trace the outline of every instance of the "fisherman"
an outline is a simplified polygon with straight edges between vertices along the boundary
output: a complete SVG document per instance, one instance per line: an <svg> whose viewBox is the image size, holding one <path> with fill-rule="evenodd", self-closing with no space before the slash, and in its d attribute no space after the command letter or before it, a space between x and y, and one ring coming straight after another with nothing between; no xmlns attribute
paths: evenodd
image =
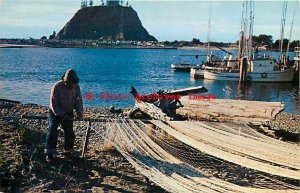
<svg viewBox="0 0 300 193"><path fill-rule="evenodd" d="M73 120L74 116L73 111L75 108L77 118L82 120L83 116L83 108L81 94L79 84L79 79L76 73L73 69L68 69L64 75L61 80L55 83L51 90L50 99L49 111L48 116L48 122L49 122L47 134L46 133L45 148L46 159L49 163L55 159L57 142L58 134L57 130L59 123L64 131L64 154L66 159L71 159L75 139L75 135L73 129Z"/></svg>

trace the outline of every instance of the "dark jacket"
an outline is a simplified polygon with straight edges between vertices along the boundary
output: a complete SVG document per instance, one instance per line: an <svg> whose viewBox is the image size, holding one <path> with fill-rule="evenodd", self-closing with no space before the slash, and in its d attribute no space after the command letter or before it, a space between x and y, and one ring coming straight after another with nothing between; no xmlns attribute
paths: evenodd
<svg viewBox="0 0 300 193"><path fill-rule="evenodd" d="M51 90L50 99L50 103L49 107L55 115L63 117L62 116L66 113L70 114L73 113L73 109L75 109L77 113L83 113L83 107L81 94L79 85L77 84L72 85L74 86L68 87L66 86L63 80L62 80L55 83Z"/></svg>

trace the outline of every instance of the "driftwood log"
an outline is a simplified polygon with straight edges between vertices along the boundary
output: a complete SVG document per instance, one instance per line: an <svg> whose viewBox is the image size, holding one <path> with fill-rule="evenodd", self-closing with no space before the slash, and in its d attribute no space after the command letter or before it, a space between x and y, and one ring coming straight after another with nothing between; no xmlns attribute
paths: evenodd
<svg viewBox="0 0 300 193"><path fill-rule="evenodd" d="M252 122L266 122L270 121L275 118L277 114L284 110L284 104L280 102L272 102L256 101L240 100L222 99L200 100L193 100L186 97L182 97L180 101L183 104L183 108L178 109L177 112L180 116L185 117L192 120L215 121L241 122L245 123Z"/></svg>

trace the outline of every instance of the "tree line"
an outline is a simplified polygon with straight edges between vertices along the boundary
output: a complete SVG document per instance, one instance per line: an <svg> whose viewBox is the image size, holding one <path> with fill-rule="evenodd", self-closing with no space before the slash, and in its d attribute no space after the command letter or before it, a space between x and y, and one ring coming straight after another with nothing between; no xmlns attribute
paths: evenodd
<svg viewBox="0 0 300 193"><path fill-rule="evenodd" d="M201 42L199 39L195 38L194 38L190 41L183 41L185 40L180 41L176 40L172 42L168 41L165 41L163 42L165 46L183 47L188 46L204 46L208 44L205 42ZM236 44L234 43L215 42L210 42L210 46L225 47L233 46Z"/></svg>
<svg viewBox="0 0 300 193"><path fill-rule="evenodd" d="M262 35L254 36L252 38L253 42L253 46L256 47L260 47L264 46L269 50L279 50L280 48L280 44L281 40L279 39L275 41L274 41L272 36L271 35L261 34ZM295 47L299 47L300 46L299 44L300 40L295 40L290 42L290 47L289 45L290 50L294 50ZM285 49L286 51L288 44L289 40L287 39L283 39L283 49Z"/></svg>
<svg viewBox="0 0 300 193"><path fill-rule="evenodd" d="M263 34L256 36L252 36L253 46L255 48L260 47L264 47L269 50L279 50L280 48L280 40L278 40L274 41L272 36L270 35ZM190 41L180 41L176 40L172 42L168 41L163 41L164 45L169 46L179 47L190 46L203 46L207 45L207 42L201 42L198 38L194 38ZM223 47L238 46L239 42L240 41L238 41L234 43L214 42L210 42L210 46L219 47ZM290 51L294 50L295 47L299 47L300 45L299 44L300 40L295 40L290 42ZM283 49L287 50L288 40L289 39L284 39L283 42Z"/></svg>

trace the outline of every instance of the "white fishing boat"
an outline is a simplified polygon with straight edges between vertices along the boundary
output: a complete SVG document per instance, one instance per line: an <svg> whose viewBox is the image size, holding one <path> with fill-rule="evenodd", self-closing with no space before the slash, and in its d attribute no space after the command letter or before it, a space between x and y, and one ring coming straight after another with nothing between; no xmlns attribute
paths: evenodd
<svg viewBox="0 0 300 193"><path fill-rule="evenodd" d="M292 82L294 73L293 69L287 68L285 66L281 66L276 63L275 62L274 58L268 57L260 57L252 55L252 36L253 30L254 10L253 1L249 1L247 5L243 6L243 15L249 13L250 19L243 18L243 23L241 32L239 56L241 61L243 57L246 64L243 64L243 70L240 69L242 65L235 66L232 62L232 66L228 64L227 66L222 69L205 69L204 74L204 78L212 80L233 81L238 81L242 79L246 81L253 82ZM245 72L245 76L241 75ZM249 31L245 30L249 28ZM250 26L247 25L250 24Z"/></svg>
<svg viewBox="0 0 300 193"><path fill-rule="evenodd" d="M268 59L251 59L248 64L250 64L246 77L246 81L255 82L292 82L293 78L294 71L292 69L278 68L273 64L275 63L274 59L270 59L266 58ZM234 81L239 81L240 79L240 71L239 69L231 70L233 69L224 70L226 69L220 70L214 70L216 69L210 70L206 69L204 72L204 78L207 79L211 80Z"/></svg>
<svg viewBox="0 0 300 193"><path fill-rule="evenodd" d="M195 68L191 68L190 72L190 76L195 79L199 79L197 78L201 79L204 78L204 69L200 68L199 68L193 67Z"/></svg>
<svg viewBox="0 0 300 193"><path fill-rule="evenodd" d="M226 67L231 69L238 68L238 63L239 61L233 57L232 53L227 59L226 55L222 61L221 59L216 57L210 58L208 58L206 62L200 67L197 67L191 68L190 75L192 78L197 79L203 79L204 77L204 71L207 70L222 70Z"/></svg>

